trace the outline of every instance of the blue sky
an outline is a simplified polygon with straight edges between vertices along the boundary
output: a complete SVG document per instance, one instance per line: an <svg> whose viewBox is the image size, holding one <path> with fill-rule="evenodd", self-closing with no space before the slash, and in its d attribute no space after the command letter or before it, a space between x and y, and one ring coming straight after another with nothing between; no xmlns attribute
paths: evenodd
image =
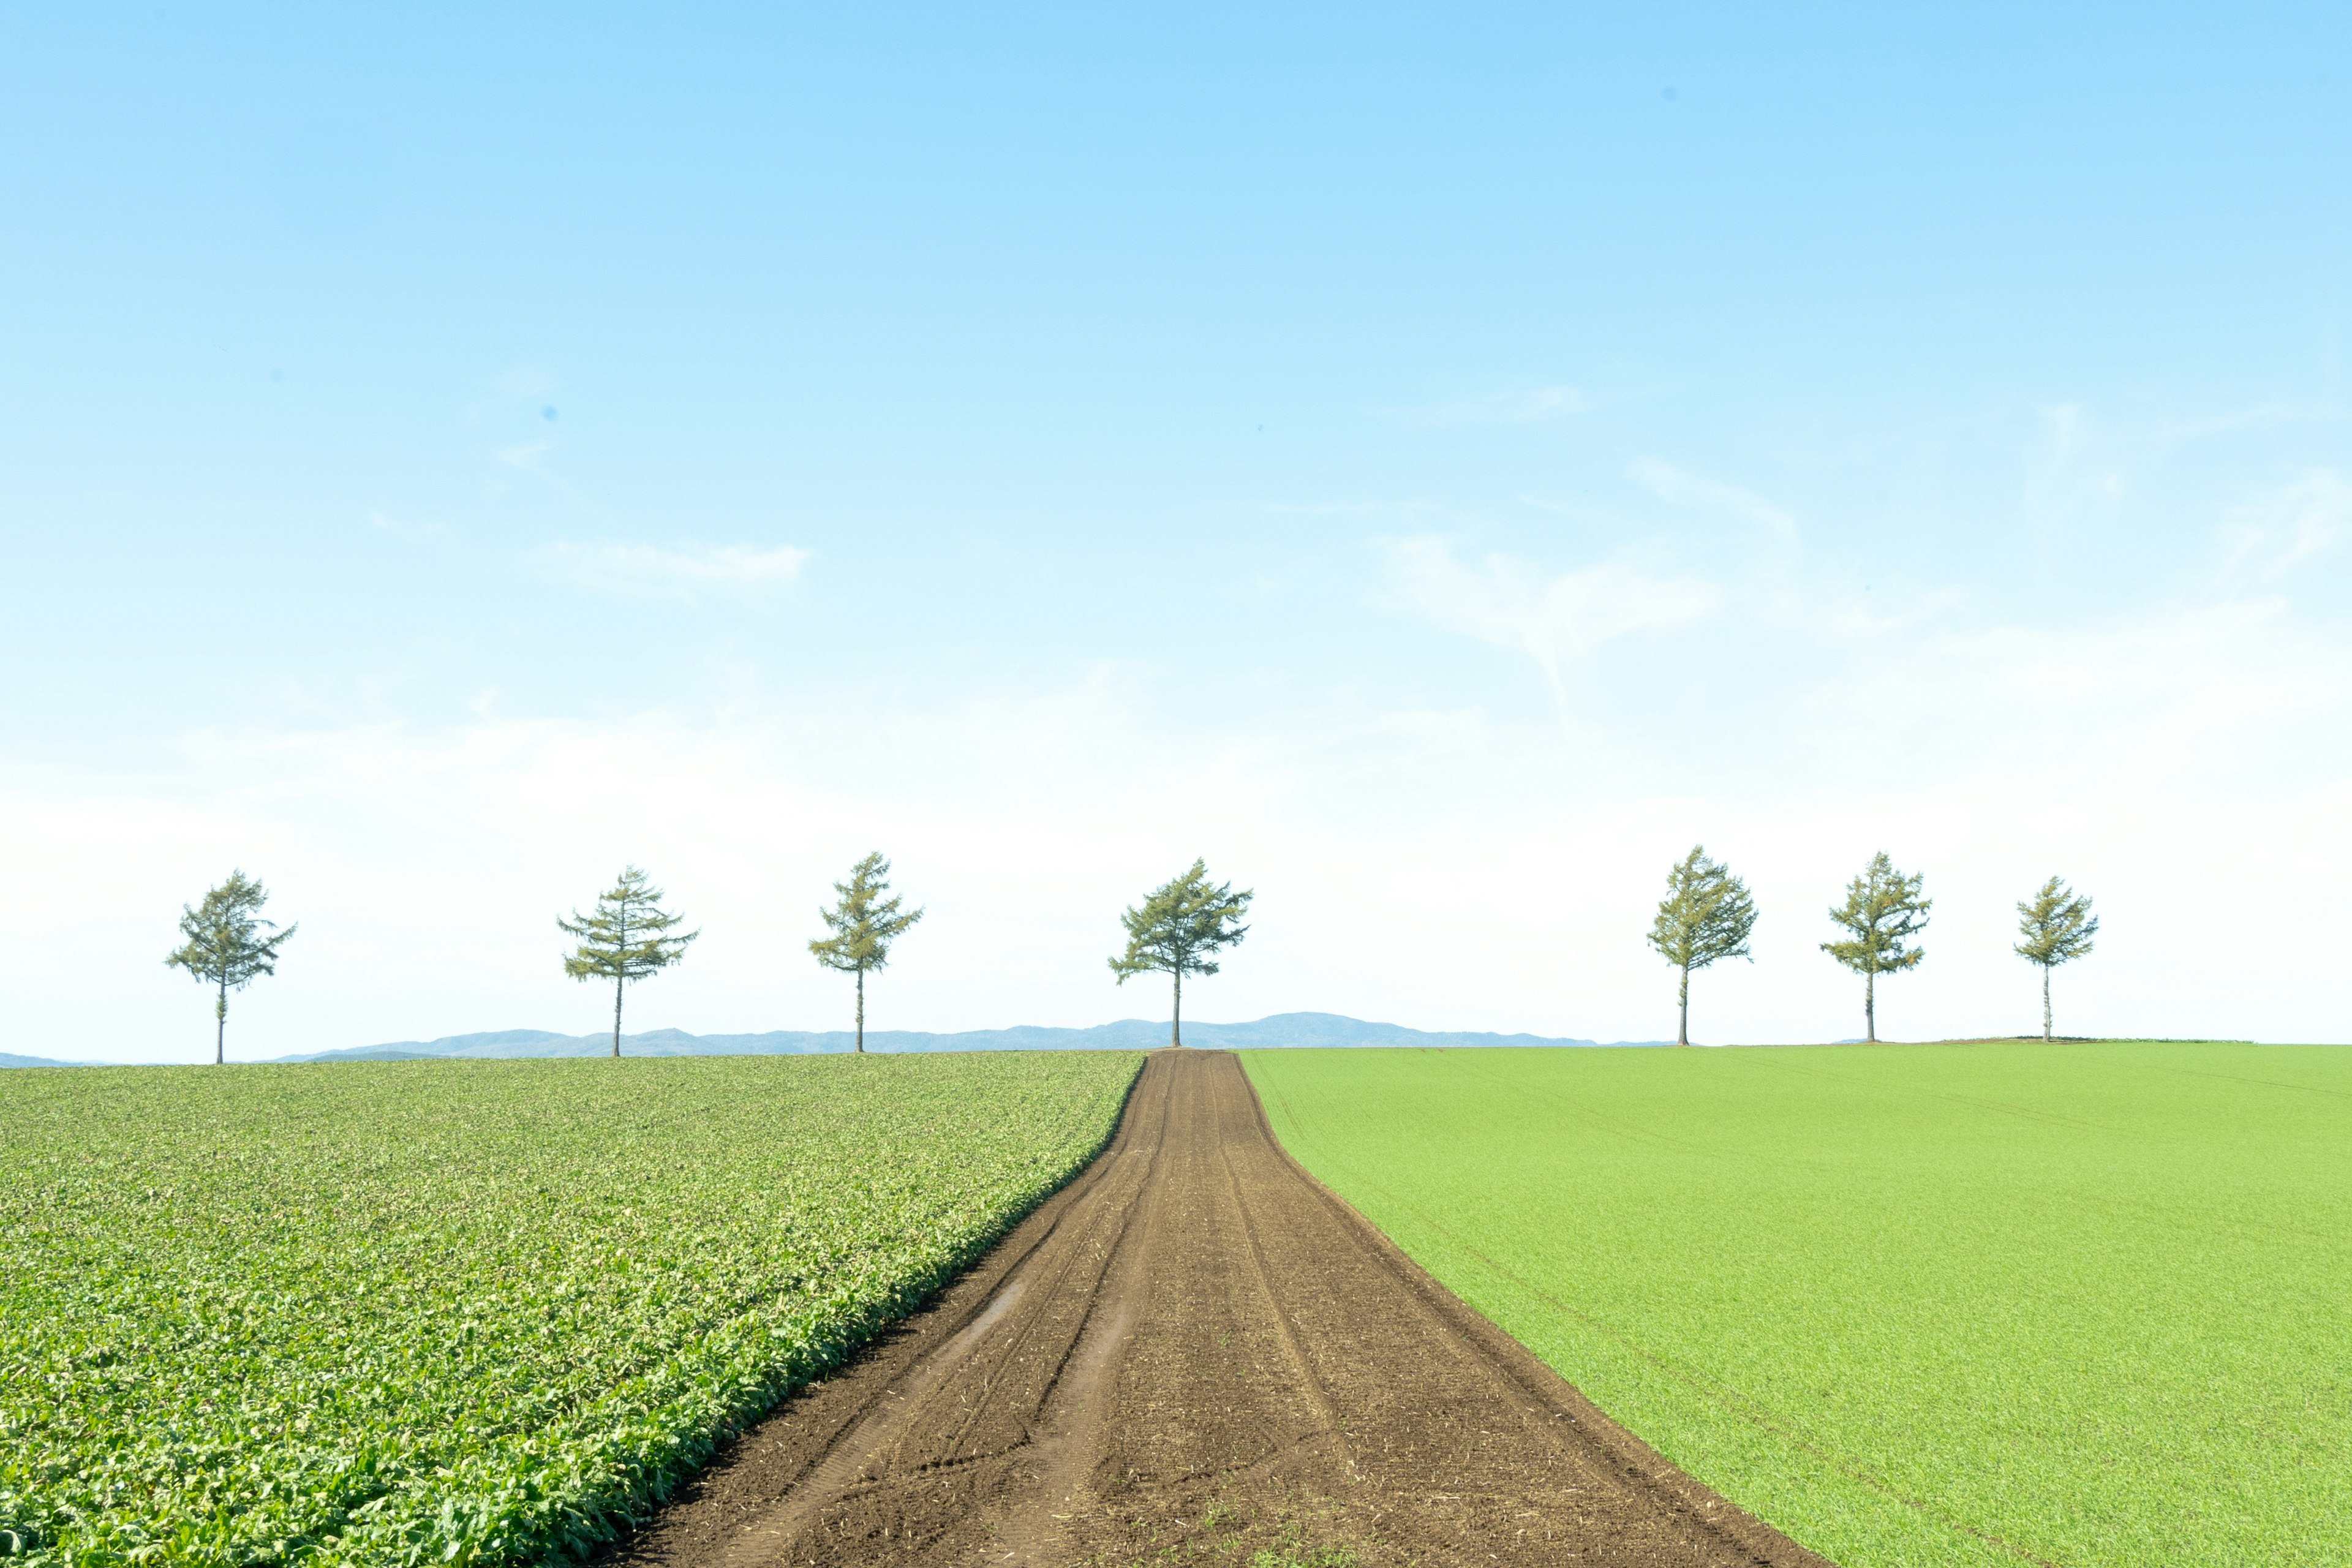
<svg viewBox="0 0 2352 1568"><path fill-rule="evenodd" d="M686 967L642 988L632 1020L699 1029L829 1026L845 1000L802 951L827 881L877 846L931 913L875 994L874 1022L944 1029L1153 1014L1164 996L1108 983L1117 908L1198 855L1259 892L1260 930L1193 1004L1210 1017L1314 1007L1421 1025L1642 1038L1671 1031L1671 978L1640 942L1667 863L1702 839L1756 887L1758 957L1699 983L1702 1038L1805 1040L1857 1032L1860 989L1815 950L1843 880L1882 847L1939 896L1928 961L1881 1003L1896 1037L2033 1026L2034 973L2008 952L2012 903L2057 869L2099 898L2107 940L2059 983L2062 1028L2343 1039L2344 1005L2324 971L2276 956L2282 922L2321 954L2352 942L2347 582L2352 21L2336 12L1708 7L698 11L11 7L0 72L0 525L8 744L0 755L0 851L56 900L7 989L25 1052L193 1060L210 1044L203 997L160 964L179 905L241 865L304 927L282 973L233 1005L231 1049L256 1056L499 1026L594 1027L603 1003L561 977L552 919L637 860L709 931Z"/></svg>

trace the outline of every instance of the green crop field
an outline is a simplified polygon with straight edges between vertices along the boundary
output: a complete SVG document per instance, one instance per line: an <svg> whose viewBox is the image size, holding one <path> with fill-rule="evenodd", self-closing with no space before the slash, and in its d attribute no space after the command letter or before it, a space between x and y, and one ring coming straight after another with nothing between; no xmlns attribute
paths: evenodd
<svg viewBox="0 0 2352 1568"><path fill-rule="evenodd" d="M0 1553L36 1565L454 1563L529 1561L591 1546L707 1453L716 1435L777 1399L935 1287L1083 1164L1108 1137L1140 1058L1132 1052L10 1071L0 1075Z"/></svg>
<svg viewBox="0 0 2352 1568"><path fill-rule="evenodd" d="M2034 1561L2068 1565L2352 1563L2352 1048L2158 1044L1996 1045L1713 1050L1251 1052L1246 1065L1287 1148L1433 1273L1672 1459L1846 1568Z"/></svg>

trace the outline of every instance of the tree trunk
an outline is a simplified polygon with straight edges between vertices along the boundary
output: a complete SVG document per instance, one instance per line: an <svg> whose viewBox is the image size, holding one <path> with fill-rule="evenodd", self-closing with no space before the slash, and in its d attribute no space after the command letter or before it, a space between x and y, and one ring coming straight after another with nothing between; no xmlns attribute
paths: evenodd
<svg viewBox="0 0 2352 1568"><path fill-rule="evenodd" d="M1687 1029L1689 968L1686 963L1682 968L1679 993L1680 1015L1677 1047L1688 1047Z"/></svg>
<svg viewBox="0 0 2352 1568"><path fill-rule="evenodd" d="M225 1065L225 1024L226 1006L226 977L220 981L216 1007L216 1046L215 1065Z"/></svg>
<svg viewBox="0 0 2352 1568"><path fill-rule="evenodd" d="M1867 973L1865 976L1866 985L1865 1013L1867 1043L1876 1043L1874 1018L1874 973Z"/></svg>
<svg viewBox="0 0 2352 1568"><path fill-rule="evenodd" d="M2051 966L2045 963L2043 984L2044 1017L2044 1044L2052 1043L2053 1025L2051 997Z"/></svg>
<svg viewBox="0 0 2352 1568"><path fill-rule="evenodd" d="M856 973L856 1054L864 1054L863 1038L863 985L864 969L859 969Z"/></svg>
<svg viewBox="0 0 2352 1568"><path fill-rule="evenodd" d="M618 966L623 972L615 976L615 1006L612 1057L616 1059L620 1057L623 993L625 984L626 957L621 956ZM624 899L618 907L616 935L616 944L625 955L629 928L628 918L631 900Z"/></svg>
<svg viewBox="0 0 2352 1568"><path fill-rule="evenodd" d="M1174 990L1174 1009L1171 1019L1171 1047L1181 1047L1181 969L1173 972Z"/></svg>

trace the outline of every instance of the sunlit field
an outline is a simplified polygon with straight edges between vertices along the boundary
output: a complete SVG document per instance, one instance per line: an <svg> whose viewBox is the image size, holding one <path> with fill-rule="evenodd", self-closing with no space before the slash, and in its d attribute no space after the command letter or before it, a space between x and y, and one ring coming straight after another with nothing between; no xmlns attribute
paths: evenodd
<svg viewBox="0 0 2352 1568"><path fill-rule="evenodd" d="M322 1067L25 1070L0 1075L0 1554L31 1564L530 1562L591 1548L707 1454L722 1430L767 1406L939 1285L1082 1165L1108 1136L1141 1058L1131 1052L336 1065Z"/></svg>
<svg viewBox="0 0 2352 1568"><path fill-rule="evenodd" d="M1245 1058L1277 1132L1295 1155L1441 1279L1670 1458L1846 1568L2038 1560L2064 1564L2344 1563L2352 1552L2352 1048L2184 1044L2003 1044L1769 1049L1265 1052Z"/></svg>

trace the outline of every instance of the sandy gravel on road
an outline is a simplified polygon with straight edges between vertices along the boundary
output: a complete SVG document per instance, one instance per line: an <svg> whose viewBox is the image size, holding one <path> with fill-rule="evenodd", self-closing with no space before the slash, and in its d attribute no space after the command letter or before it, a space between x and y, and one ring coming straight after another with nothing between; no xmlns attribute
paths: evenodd
<svg viewBox="0 0 2352 1568"><path fill-rule="evenodd" d="M1153 1053L1108 1151L935 1302L743 1436L614 1558L626 1568L782 1568L788 1564L1117 1565L1138 1564L1826 1564L1681 1474L1594 1410L1558 1376L1450 1295L1280 1151L1235 1057L1191 1050Z"/></svg>

